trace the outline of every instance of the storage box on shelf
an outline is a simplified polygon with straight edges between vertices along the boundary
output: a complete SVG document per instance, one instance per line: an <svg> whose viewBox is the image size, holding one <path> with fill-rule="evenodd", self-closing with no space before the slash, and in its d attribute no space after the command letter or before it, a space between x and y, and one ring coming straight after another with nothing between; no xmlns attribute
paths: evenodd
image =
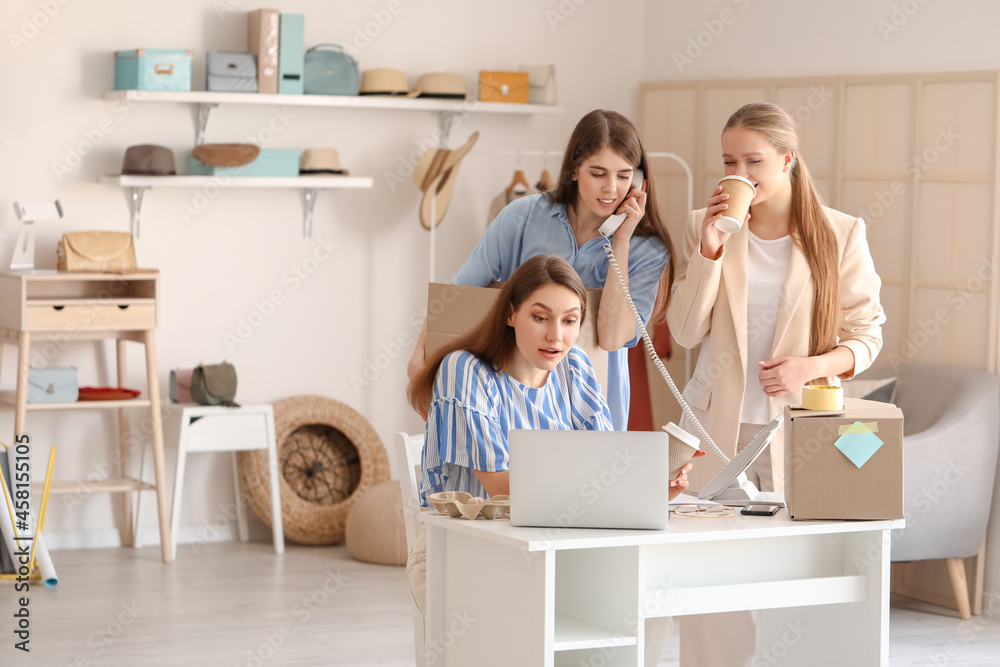
<svg viewBox="0 0 1000 667"><path fill-rule="evenodd" d="M119 477L98 481L57 481L52 484L51 493L117 492L122 494L123 523L120 528L121 542L126 546L134 544L133 517L131 491L156 490L162 558L165 563L172 560L170 546L169 501L166 494L162 429L155 352L156 303L158 271L142 270L127 274L78 273L36 270L22 272L0 271L0 343L18 345L18 358L15 393L0 394L1 402L15 406L14 436L27 433L27 412L99 409L118 409ZM103 339L116 339L117 384L127 385L126 353L125 344L129 339L145 345L147 385L144 397L128 400L40 403L27 403L27 386L32 343L42 341L91 341ZM130 441L133 435L129 427L128 408L146 407L149 412L149 434L153 445L155 485L130 477Z"/></svg>

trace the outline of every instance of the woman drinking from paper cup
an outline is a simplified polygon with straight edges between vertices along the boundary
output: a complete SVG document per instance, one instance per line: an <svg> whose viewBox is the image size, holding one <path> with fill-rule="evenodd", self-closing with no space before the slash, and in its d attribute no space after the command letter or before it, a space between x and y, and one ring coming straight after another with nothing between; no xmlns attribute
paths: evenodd
<svg viewBox="0 0 1000 667"><path fill-rule="evenodd" d="M824 206L800 152L795 125L787 113L771 103L751 103L740 108L729 119L722 132L721 151L726 178L712 194L705 209L691 212L686 225L682 251L688 260L686 270L678 278L666 320L677 343L689 348L701 345L697 366L683 393L697 418L730 458L787 405L799 405L804 384L836 385L834 378L847 379L869 367L881 349L884 314L879 300L880 282L867 245L865 221ZM710 625L700 617L682 622L681 663L684 667L752 664L754 628L750 613L728 614L726 625ZM747 473L761 491L783 492L782 437L779 433ZM700 488L718 471L719 463L707 460L696 472L691 486ZM696 626L706 631L700 634L690 631ZM728 637L726 642L717 642L718 634Z"/></svg>

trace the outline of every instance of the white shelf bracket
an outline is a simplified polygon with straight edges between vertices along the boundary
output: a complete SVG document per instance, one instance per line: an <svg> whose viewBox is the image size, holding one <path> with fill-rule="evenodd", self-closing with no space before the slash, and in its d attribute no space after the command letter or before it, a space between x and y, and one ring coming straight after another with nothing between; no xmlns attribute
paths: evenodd
<svg viewBox="0 0 1000 667"><path fill-rule="evenodd" d="M141 209L143 201L143 196L145 192L150 187L130 187L125 190L128 192L131 202L131 231L133 236L138 239L140 235L140 227Z"/></svg>
<svg viewBox="0 0 1000 667"><path fill-rule="evenodd" d="M311 238L313 233L313 214L317 196L319 192L319 188L306 188L304 191L304 207L303 238Z"/></svg>
<svg viewBox="0 0 1000 667"><path fill-rule="evenodd" d="M196 137L195 144L198 145L205 143L206 130L211 110L219 105L216 103L197 103L197 116Z"/></svg>

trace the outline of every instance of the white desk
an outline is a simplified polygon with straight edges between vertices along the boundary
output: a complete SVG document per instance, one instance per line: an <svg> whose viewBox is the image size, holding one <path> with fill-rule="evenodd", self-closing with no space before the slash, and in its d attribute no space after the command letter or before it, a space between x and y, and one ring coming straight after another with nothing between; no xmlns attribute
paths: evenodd
<svg viewBox="0 0 1000 667"><path fill-rule="evenodd" d="M834 522L791 522L783 509L776 516L711 519L672 516L668 531L516 528L507 521L467 521L428 514L421 516L428 528L428 554L425 656L428 664L451 666L486 665L576 666L581 665L642 666L645 618L758 609L758 654L770 665L802 666L886 665L888 661L889 571L890 529L903 527L904 521Z"/></svg>

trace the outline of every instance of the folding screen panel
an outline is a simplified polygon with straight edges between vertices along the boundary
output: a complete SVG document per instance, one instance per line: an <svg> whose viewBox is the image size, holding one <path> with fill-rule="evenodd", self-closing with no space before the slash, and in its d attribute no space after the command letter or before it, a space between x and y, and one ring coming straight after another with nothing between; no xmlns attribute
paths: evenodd
<svg viewBox="0 0 1000 667"><path fill-rule="evenodd" d="M998 212L997 208L998 72L873 75L811 78L642 83L640 90L639 125L649 151L675 152L689 162L694 176L694 206L701 209L722 172L720 134L727 117L744 103L763 99L780 105L795 118L801 141L801 154L831 207L865 218L872 254L883 284L881 297L888 319L883 331L886 342L876 364L941 363L996 371L997 331ZM672 162L653 159L651 166L660 194L660 207L679 242L686 213L684 209L685 178L683 170Z"/></svg>

